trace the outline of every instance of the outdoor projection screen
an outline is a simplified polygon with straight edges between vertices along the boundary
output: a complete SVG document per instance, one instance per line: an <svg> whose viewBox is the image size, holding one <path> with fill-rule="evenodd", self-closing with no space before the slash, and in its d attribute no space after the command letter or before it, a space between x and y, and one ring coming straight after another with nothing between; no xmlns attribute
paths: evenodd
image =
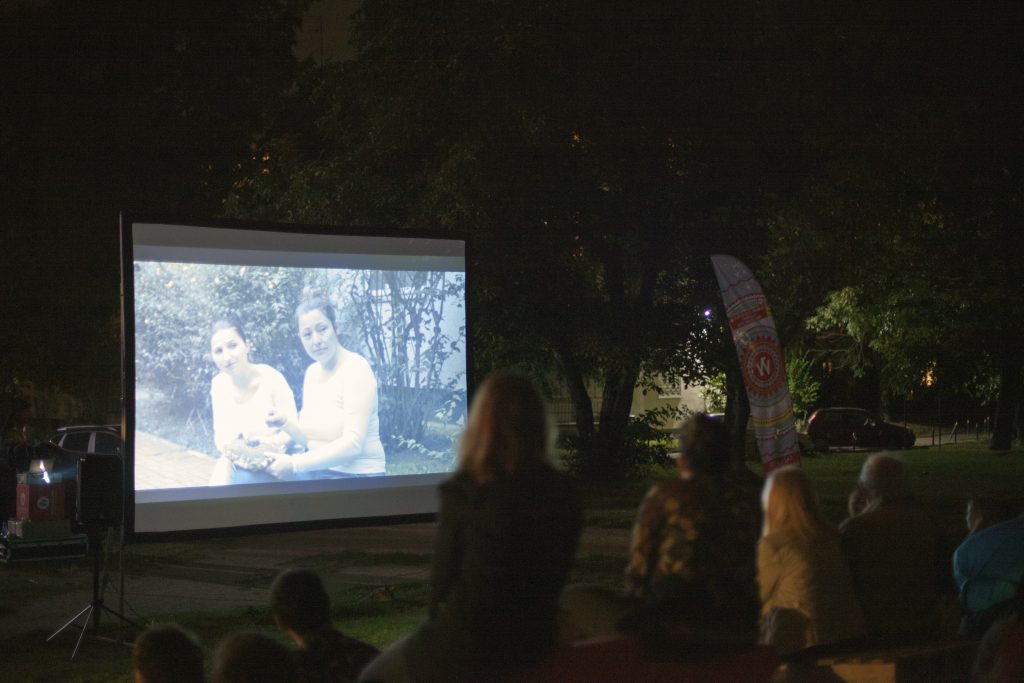
<svg viewBox="0 0 1024 683"><path fill-rule="evenodd" d="M122 246L124 339L126 527L130 534L156 534L208 529L294 525L335 520L413 515L436 512L436 486L454 466L455 443L465 423L467 392L465 243L461 240L342 234L340 230L218 223L206 225L122 218Z"/></svg>

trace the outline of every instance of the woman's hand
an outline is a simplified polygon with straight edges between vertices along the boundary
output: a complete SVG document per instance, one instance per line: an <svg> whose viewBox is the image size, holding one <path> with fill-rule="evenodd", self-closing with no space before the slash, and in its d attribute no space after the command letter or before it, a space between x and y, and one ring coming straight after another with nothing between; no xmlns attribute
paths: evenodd
<svg viewBox="0 0 1024 683"><path fill-rule="evenodd" d="M240 433L238 437L226 443L222 449L224 454L225 455L232 459L246 449L246 438Z"/></svg>
<svg viewBox="0 0 1024 683"><path fill-rule="evenodd" d="M266 467L266 471L277 479L284 481L293 479L295 476L295 470L290 456L286 455L276 455L272 463Z"/></svg>
<svg viewBox="0 0 1024 683"><path fill-rule="evenodd" d="M295 420L290 418L285 414L280 413L273 409L270 409L265 416L265 423L269 429L276 430L278 433L286 435L294 442L299 445L304 446L307 444L307 437Z"/></svg>

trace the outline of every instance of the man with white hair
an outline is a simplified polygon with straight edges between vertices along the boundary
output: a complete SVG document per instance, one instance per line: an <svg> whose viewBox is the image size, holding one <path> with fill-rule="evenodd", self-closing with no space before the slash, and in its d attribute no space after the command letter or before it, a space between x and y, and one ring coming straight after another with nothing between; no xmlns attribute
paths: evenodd
<svg viewBox="0 0 1024 683"><path fill-rule="evenodd" d="M856 592L864 612L868 637L874 640L889 643L905 642L926 635L934 628L939 566L937 528L933 518L911 495L904 462L890 455L878 454L868 458L863 465L856 489L850 498L850 517L839 526L843 547L850 566Z"/></svg>

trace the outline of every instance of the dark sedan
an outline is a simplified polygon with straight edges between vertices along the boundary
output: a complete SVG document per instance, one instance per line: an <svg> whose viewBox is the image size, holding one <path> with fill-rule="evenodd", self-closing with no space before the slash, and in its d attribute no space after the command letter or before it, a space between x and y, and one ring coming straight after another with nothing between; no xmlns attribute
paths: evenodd
<svg viewBox="0 0 1024 683"><path fill-rule="evenodd" d="M816 410L811 416L808 423L807 434L815 451L827 452L830 447L842 447L881 448L893 450L913 447L916 437L912 431L879 419L864 409L849 407L837 407Z"/></svg>

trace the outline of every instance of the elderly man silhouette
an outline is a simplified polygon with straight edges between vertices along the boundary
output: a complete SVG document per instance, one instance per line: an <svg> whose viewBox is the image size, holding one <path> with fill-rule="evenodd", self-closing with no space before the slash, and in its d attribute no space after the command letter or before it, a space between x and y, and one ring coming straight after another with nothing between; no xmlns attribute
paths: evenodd
<svg viewBox="0 0 1024 683"><path fill-rule="evenodd" d="M851 516L839 526L842 545L848 559L856 593L863 609L869 639L889 643L903 642L927 635L934 628L939 570L937 527L931 514L912 497L904 463L892 455L878 454L868 458L863 465L856 490L851 496Z"/></svg>

